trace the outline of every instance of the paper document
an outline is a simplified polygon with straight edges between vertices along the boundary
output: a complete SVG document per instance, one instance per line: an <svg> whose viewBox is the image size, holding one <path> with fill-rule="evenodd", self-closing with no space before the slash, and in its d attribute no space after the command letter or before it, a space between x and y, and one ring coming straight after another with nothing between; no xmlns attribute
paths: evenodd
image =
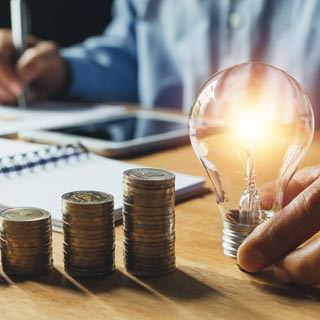
<svg viewBox="0 0 320 320"><path fill-rule="evenodd" d="M44 167L34 168L31 173L30 170L24 170L19 173L15 172L8 174L0 174L0 204L4 207L28 206L37 207L47 210L52 214L53 226L59 228L62 226L61 201L62 194L72 191L81 190L90 190L101 191L111 193L114 197L116 220L122 219L122 175L123 171L141 166L106 158L92 154L85 154L68 161L62 160L56 164L47 165ZM184 174L176 173L176 199L186 198L203 189L204 182L204 178ZM8 149L7 155L12 155L12 151L19 153L33 151L39 149L39 145L12 141L9 142L0 138L0 150ZM0 155L3 159L6 154L3 151ZM40 144L40 149L45 147Z"/></svg>
<svg viewBox="0 0 320 320"><path fill-rule="evenodd" d="M71 125L80 123L87 121L118 116L126 113L126 108L122 106L117 106L98 104L81 104L54 102L45 102L34 104L34 105L22 110L15 107L4 106L0 106L0 136L15 134L19 131L24 130L31 130L52 128L65 125Z"/></svg>

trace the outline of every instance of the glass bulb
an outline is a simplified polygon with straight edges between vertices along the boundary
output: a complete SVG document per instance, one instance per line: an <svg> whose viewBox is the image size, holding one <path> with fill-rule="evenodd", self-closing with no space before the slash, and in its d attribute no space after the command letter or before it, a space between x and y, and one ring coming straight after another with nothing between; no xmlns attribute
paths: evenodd
<svg viewBox="0 0 320 320"><path fill-rule="evenodd" d="M286 187L305 155L311 143L314 130L314 118L312 108L308 98L296 80L283 71L272 66L254 62L249 62L234 66L217 73L206 82L197 95L190 113L189 122L189 132L193 148L214 186L216 201L223 219L223 243L224 253L231 257L236 257L237 249L248 234L259 224L268 219L282 208Z"/></svg>

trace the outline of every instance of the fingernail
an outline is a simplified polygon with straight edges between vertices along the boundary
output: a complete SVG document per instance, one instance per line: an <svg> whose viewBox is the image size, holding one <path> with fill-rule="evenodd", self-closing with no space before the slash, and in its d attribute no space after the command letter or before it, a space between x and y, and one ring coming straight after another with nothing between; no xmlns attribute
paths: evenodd
<svg viewBox="0 0 320 320"><path fill-rule="evenodd" d="M293 282L293 280L292 278L286 270L281 266L277 264L274 264L272 269L274 274L278 280L279 279L282 282L289 283Z"/></svg>
<svg viewBox="0 0 320 320"><path fill-rule="evenodd" d="M248 272L257 272L263 269L268 266L268 262L264 255L259 251L249 246L245 243L239 247L237 254L237 259L239 264L241 268Z"/></svg>

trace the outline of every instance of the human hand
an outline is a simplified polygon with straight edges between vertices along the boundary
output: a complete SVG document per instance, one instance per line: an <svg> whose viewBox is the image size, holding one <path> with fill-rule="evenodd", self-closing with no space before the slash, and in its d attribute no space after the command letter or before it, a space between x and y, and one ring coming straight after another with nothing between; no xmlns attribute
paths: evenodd
<svg viewBox="0 0 320 320"><path fill-rule="evenodd" d="M16 102L18 96L22 93L23 87L26 83L30 84L29 100L35 100L42 99L54 96L62 92L67 85L68 81L68 69L66 64L59 54L59 48L54 42L48 41L44 41L32 36L28 36L28 48L19 59L18 54L13 46L11 34L10 30L0 29L0 103L7 104L12 104Z"/></svg>
<svg viewBox="0 0 320 320"><path fill-rule="evenodd" d="M320 238L310 239L313 236L320 230L320 165L312 167L309 167L297 172L289 184L286 193L284 203L285 207L268 221L257 227L240 247L238 251L238 262L243 269L249 272L257 272L267 267L271 266L276 277L285 282L293 282L301 284L313 285L320 283ZM303 246L300 246L307 241Z"/></svg>

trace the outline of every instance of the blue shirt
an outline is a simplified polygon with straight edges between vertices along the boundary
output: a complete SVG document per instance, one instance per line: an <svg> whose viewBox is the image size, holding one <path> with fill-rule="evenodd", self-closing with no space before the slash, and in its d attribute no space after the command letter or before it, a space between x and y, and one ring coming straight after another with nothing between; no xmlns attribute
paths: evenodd
<svg viewBox="0 0 320 320"><path fill-rule="evenodd" d="M78 45L61 51L70 66L72 80L69 95L87 98L138 103L147 108L159 105L181 108L188 113L196 93L204 82L217 71L232 65L251 60L259 61L273 65L290 73L301 83L310 97L316 113L320 106L320 1L316 0L159 0L116 0L114 6L114 19L101 36L93 37Z"/></svg>

